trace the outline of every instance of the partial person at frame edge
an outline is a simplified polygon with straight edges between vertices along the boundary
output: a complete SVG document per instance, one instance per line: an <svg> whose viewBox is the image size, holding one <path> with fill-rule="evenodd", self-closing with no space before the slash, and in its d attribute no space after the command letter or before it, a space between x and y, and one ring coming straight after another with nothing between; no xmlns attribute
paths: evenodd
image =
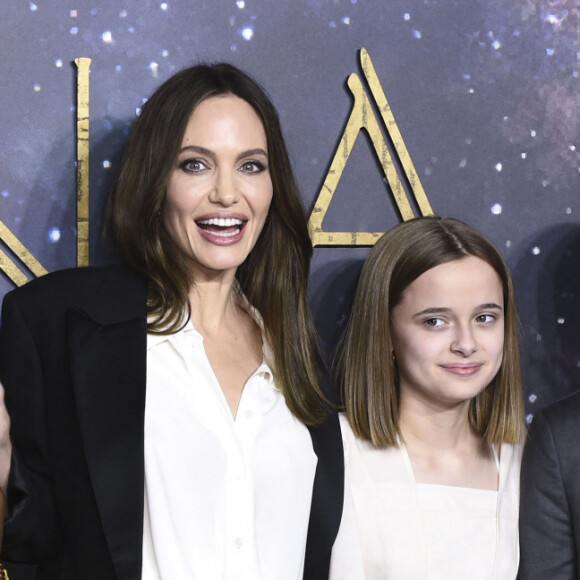
<svg viewBox="0 0 580 580"><path fill-rule="evenodd" d="M4 528L4 523L6 515L6 497L7 479L10 466L11 444L8 434L9 434L10 423L3 399L3 393L0 386L0 435L0 452L0 472L4 473L4 479L0 481L0 548L2 544ZM8 576L7 572L0 560L0 580L7 580Z"/></svg>
<svg viewBox="0 0 580 580"><path fill-rule="evenodd" d="M307 298L307 278L313 249L275 108L260 85L231 64L197 65L178 73L163 84L146 103L134 125L107 208L107 226L126 265L76 269L49 274L9 293L4 299L0 337L0 378L5 386L13 449L8 493L10 516L6 523L3 554L8 560L37 564L37 579L79 580L155 580L233 578L290 580L327 578L343 507L343 457L338 418L329 405Z"/></svg>
<svg viewBox="0 0 580 580"><path fill-rule="evenodd" d="M580 573L580 391L551 405L535 414L530 429L523 456L521 478L520 530L521 556L518 580L579 580Z"/></svg>
<svg viewBox="0 0 580 580"><path fill-rule="evenodd" d="M363 266L338 366L338 381L342 389L346 413L340 417L345 449L346 479L351 486L366 580L409 578L444 578L448 580L508 580L516 578L519 557L518 544L519 473L524 426L517 325L513 286L506 263L491 242L475 229L453 218L423 217L404 222L387 232L371 250Z"/></svg>

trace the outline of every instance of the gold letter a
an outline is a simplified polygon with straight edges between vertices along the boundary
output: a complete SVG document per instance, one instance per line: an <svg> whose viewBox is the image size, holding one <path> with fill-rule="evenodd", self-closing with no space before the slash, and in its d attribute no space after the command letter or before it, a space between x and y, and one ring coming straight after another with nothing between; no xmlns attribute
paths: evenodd
<svg viewBox="0 0 580 580"><path fill-rule="evenodd" d="M359 77L354 73L349 76L347 83L354 97L354 105L332 162L309 219L309 229L313 246L329 246L333 245L346 246L369 246L374 244L384 232L325 232L322 228L322 223L360 131L364 128L368 133L402 217L405 220L412 219L414 215L405 190L392 159L391 154ZM403 169L422 215L429 215L433 212L414 167L377 76L376 72L366 49L362 48L360 54L361 66Z"/></svg>

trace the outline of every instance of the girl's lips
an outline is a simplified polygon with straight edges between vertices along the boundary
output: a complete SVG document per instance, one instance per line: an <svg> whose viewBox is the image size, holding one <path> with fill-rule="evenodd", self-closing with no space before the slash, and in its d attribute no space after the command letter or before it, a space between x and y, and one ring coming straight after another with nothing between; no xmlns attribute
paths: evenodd
<svg viewBox="0 0 580 580"><path fill-rule="evenodd" d="M475 374L481 369L482 365L483 364L478 363L474 364L470 364L466 365L456 364L440 365L443 369L449 372L458 376L467 377L473 376Z"/></svg>

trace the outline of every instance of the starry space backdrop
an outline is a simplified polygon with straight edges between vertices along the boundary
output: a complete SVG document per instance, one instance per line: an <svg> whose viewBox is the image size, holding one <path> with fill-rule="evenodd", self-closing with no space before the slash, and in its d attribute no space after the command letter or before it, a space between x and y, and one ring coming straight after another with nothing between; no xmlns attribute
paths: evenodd
<svg viewBox="0 0 580 580"><path fill-rule="evenodd" d="M511 267L516 286L525 370L526 403L529 414L580 386L580 0L346 0L35 0L8 0L0 11L0 218L49 271L76 265L75 165L76 79L75 57L90 57L91 264L106 261L99 237L104 203L131 122L146 98L171 74L197 61L229 60L247 71L265 86L279 110L306 209L311 212L354 102L345 83L349 73L361 74L358 51L367 48L404 140L435 213L459 218L479 228L497 244ZM384 231L401 220L368 141L361 132L323 224L328 231ZM329 357L344 326L366 248L316 247L309 291L316 322ZM0 295L12 288L10 280L0 273Z"/></svg>

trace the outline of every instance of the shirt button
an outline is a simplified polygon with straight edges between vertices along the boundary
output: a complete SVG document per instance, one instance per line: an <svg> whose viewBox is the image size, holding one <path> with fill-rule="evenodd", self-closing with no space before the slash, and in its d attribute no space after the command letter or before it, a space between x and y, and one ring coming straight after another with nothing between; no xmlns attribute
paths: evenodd
<svg viewBox="0 0 580 580"><path fill-rule="evenodd" d="M245 417L249 419L253 417L254 416L254 412L250 410L247 410L245 413Z"/></svg>
<svg viewBox="0 0 580 580"><path fill-rule="evenodd" d="M243 542L241 538L236 538L234 542L236 548L239 549L242 547L243 543Z"/></svg>

